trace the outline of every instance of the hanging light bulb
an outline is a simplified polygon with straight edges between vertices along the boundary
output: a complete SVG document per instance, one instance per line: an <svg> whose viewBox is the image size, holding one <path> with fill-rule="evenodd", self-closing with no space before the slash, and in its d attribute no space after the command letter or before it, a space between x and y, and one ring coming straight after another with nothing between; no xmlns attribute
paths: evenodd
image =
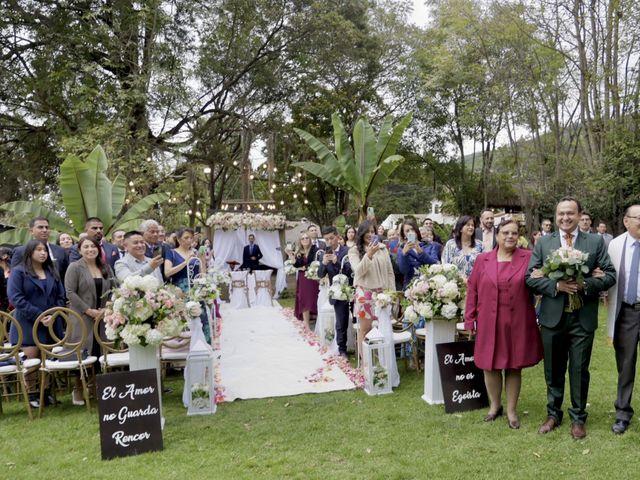
<svg viewBox="0 0 640 480"><path fill-rule="evenodd" d="M280 206L281 204L283 206L285 202L283 201L285 200L281 200L280 202Z"/></svg>
<svg viewBox="0 0 640 480"><path fill-rule="evenodd" d="M297 193L294 193L293 196L294 199L297 199Z"/></svg>
<svg viewBox="0 0 640 480"><path fill-rule="evenodd" d="M278 171L277 167L274 167L273 170L273 172L277 172Z"/></svg>
<svg viewBox="0 0 640 480"><path fill-rule="evenodd" d="M303 186L302 189L303 192L306 192L307 190L306 186Z"/></svg>
<svg viewBox="0 0 640 480"><path fill-rule="evenodd" d="M305 199L304 202L304 204L308 204L309 203L307 199Z"/></svg>
<svg viewBox="0 0 640 480"><path fill-rule="evenodd" d="M237 161L233 161L233 166L237 166L238 164L238 162Z"/></svg>
<svg viewBox="0 0 640 480"><path fill-rule="evenodd" d="M129 184L129 186L134 186L134 182L132 181L130 181Z"/></svg>
<svg viewBox="0 0 640 480"><path fill-rule="evenodd" d="M297 176L300 177L302 177L302 172L298 172Z"/></svg>

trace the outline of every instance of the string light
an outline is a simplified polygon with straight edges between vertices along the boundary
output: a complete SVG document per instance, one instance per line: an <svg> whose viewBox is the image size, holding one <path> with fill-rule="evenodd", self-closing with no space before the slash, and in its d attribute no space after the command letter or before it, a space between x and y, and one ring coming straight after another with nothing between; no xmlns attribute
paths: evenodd
<svg viewBox="0 0 640 480"><path fill-rule="evenodd" d="M297 176L300 177L302 177L302 172L298 172Z"/></svg>
<svg viewBox="0 0 640 480"><path fill-rule="evenodd" d="M133 187L134 186L134 182L132 181L131 181L128 183L130 184L128 185Z"/></svg>
<svg viewBox="0 0 640 480"><path fill-rule="evenodd" d="M307 199L305 199L304 202L304 204L308 204L309 203Z"/></svg>
<svg viewBox="0 0 640 480"><path fill-rule="evenodd" d="M284 205L285 201L284 203L284 200L281 200L280 203L280 205Z"/></svg>
<svg viewBox="0 0 640 480"><path fill-rule="evenodd" d="M237 161L233 161L233 166L237 166L238 164L238 162Z"/></svg>
<svg viewBox="0 0 640 480"><path fill-rule="evenodd" d="M303 186L302 189L303 192L306 192L307 189L306 186Z"/></svg>
<svg viewBox="0 0 640 480"><path fill-rule="evenodd" d="M249 179L252 180L254 179L254 175L252 175L254 174L250 175Z"/></svg>
<svg viewBox="0 0 640 480"><path fill-rule="evenodd" d="M211 172L211 168L209 167L205 167L203 171L204 171L205 174L210 174Z"/></svg>
<svg viewBox="0 0 640 480"><path fill-rule="evenodd" d="M293 196L294 199L297 199L297 193L294 193Z"/></svg>
<svg viewBox="0 0 640 480"><path fill-rule="evenodd" d="M273 172L277 172L278 171L277 167L274 167L273 170Z"/></svg>

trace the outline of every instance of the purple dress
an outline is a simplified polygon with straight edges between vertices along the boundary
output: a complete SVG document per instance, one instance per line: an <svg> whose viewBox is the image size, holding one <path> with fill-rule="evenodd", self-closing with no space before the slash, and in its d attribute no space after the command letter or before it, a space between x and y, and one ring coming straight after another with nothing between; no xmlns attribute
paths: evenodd
<svg viewBox="0 0 640 480"><path fill-rule="evenodd" d="M294 312L295 316L298 320L302 320L302 313L307 310L313 315L317 315L317 304L319 289L319 281L307 279L304 271L298 271L297 275L295 308ZM297 267L307 266L314 260L317 249L312 246L308 256L301 255L296 258L295 265Z"/></svg>

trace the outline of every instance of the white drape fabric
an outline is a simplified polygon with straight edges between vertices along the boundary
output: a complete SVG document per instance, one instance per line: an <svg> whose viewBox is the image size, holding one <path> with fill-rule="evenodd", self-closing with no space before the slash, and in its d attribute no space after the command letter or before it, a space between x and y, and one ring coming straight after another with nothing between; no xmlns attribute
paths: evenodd
<svg viewBox="0 0 640 480"><path fill-rule="evenodd" d="M236 309L243 309L249 307L248 300L247 289L248 271L232 271L231 274L230 299L230 305Z"/></svg>
<svg viewBox="0 0 640 480"><path fill-rule="evenodd" d="M213 248L215 257L215 270L229 270L228 266L226 262L233 260L241 264L243 251L244 246L248 244L248 236L251 234L255 235L255 244L258 245L264 257L260 261L261 264L277 269L276 284L275 290L277 295L286 288L286 276L284 270L284 263L280 246L280 239L278 231L264 231L244 230L240 229L233 231L216 230L214 234Z"/></svg>
<svg viewBox="0 0 640 480"><path fill-rule="evenodd" d="M258 270L254 272L256 285L255 288L255 300L252 306L263 306L270 307L272 306L271 285L271 278L272 270Z"/></svg>

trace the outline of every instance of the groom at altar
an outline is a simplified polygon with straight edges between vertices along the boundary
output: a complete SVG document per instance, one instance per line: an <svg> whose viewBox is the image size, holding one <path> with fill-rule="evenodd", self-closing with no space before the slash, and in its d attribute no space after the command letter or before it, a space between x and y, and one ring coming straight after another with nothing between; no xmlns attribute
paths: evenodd
<svg viewBox="0 0 640 480"><path fill-rule="evenodd" d="M327 275L331 283L335 275L342 273L348 277L350 286L353 283L352 272L348 258L343 263L343 260L347 255L349 248L339 243L338 231L334 226L323 228L322 232L326 245L324 254L318 270L318 276L322 278ZM330 299L329 301L333 305L336 319L336 340L340 356L347 357L347 332L349 327L350 309L350 302Z"/></svg>
<svg viewBox="0 0 640 480"><path fill-rule="evenodd" d="M249 269L251 273L255 270L260 270L261 268L259 261L263 256L259 246L255 242L255 235L251 234L248 236L249 244L244 247L243 252L243 261L240 269Z"/></svg>

